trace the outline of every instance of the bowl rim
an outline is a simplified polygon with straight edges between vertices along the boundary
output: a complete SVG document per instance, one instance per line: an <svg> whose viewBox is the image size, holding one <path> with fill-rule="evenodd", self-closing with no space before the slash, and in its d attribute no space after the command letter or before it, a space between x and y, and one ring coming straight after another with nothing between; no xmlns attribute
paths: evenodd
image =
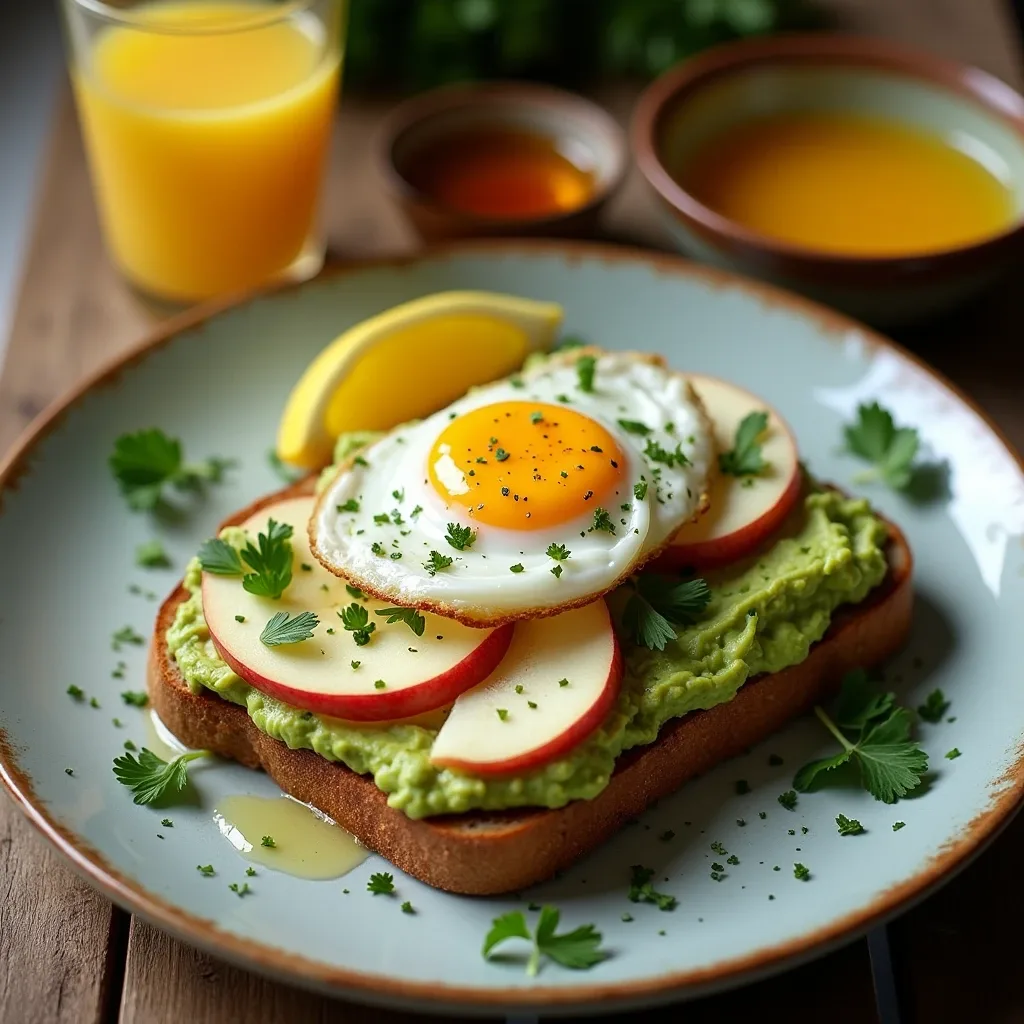
<svg viewBox="0 0 1024 1024"><path fill-rule="evenodd" d="M704 205L675 180L662 162L654 139L661 119L671 107L711 83L752 68L774 66L860 68L899 75L973 103L1017 133L1024 147L1024 97L1004 81L977 67L947 59L875 37L828 32L795 32L726 42L669 69L646 88L635 105L630 125L630 144L636 164L648 182L679 218L705 236L726 242L730 251L768 266L783 261L805 273L844 278L866 271L898 275L940 262L950 269L976 267L996 251L1024 239L1024 210L1020 211L1002 231L966 245L894 255L851 255L830 252L780 240L746 227Z"/></svg>
<svg viewBox="0 0 1024 1024"><path fill-rule="evenodd" d="M400 200L433 210L458 226L476 229L491 227L498 229L556 226L596 210L621 186L629 168L629 147L626 131L604 107L583 95L546 84L509 79L446 84L413 96L401 102L383 117L375 132L373 147L377 168L390 192ZM568 121L582 125L589 135L602 134L610 141L613 159L603 182L595 180L595 187L586 203L561 212L532 217L491 217L469 213L441 203L429 193L413 185L400 169L394 158L394 147L405 133L445 113L462 108L504 107L516 106L560 108Z"/></svg>

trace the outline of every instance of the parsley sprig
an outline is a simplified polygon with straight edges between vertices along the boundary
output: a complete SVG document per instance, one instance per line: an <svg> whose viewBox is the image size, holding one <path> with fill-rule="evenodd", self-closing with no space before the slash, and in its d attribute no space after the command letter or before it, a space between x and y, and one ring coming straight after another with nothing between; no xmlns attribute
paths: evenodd
<svg viewBox="0 0 1024 1024"><path fill-rule="evenodd" d="M422 636L425 629L425 618L414 608L390 607L376 610L375 614L379 616L387 616L386 623L391 624L401 621L408 625L416 636Z"/></svg>
<svg viewBox="0 0 1024 1024"><path fill-rule="evenodd" d="M309 611L304 611L290 617L284 610L276 613L267 623L260 635L261 642L265 645L271 647L298 643L313 637L313 631L319 623L318 615Z"/></svg>
<svg viewBox="0 0 1024 1024"><path fill-rule="evenodd" d="M682 581L652 574L641 574L631 580L632 593L623 607L622 626L637 645L662 651L668 642L677 638L674 626L692 624L710 601L711 593L705 580L701 578Z"/></svg>
<svg viewBox="0 0 1024 1024"><path fill-rule="evenodd" d="M627 895L628 899L634 903L647 902L656 904L661 911L671 911L677 906L677 899L673 896L657 892L653 887L652 880L655 873L654 869L639 865L632 865L630 885Z"/></svg>
<svg viewBox="0 0 1024 1024"><path fill-rule="evenodd" d="M842 746L840 753L808 763L799 770L793 780L793 787L800 792L808 792L829 772L849 762L856 764L863 787L879 800L890 804L917 788L928 767L928 755L911 739L912 715L908 709L895 706L895 694L877 692L864 671L856 671L846 677L833 719L819 705L814 708L816 716Z"/></svg>
<svg viewBox="0 0 1024 1024"><path fill-rule="evenodd" d="M435 550L431 550L428 560L422 564L429 576L433 577L438 572L448 568L452 565L453 561L452 557L444 555Z"/></svg>
<svg viewBox="0 0 1024 1024"><path fill-rule="evenodd" d="M345 630L353 633L353 639L357 646L366 646L370 641L371 635L376 629L376 622L369 622L369 614L365 606L353 602L345 608L340 610L337 614L342 620Z"/></svg>
<svg viewBox="0 0 1024 1024"><path fill-rule="evenodd" d="M555 907L543 906L540 911L535 930L532 934L523 912L513 911L495 918L483 944L482 955L487 959L496 947L509 939L518 938L533 943L526 967L526 973L532 977L538 973L542 957L546 956L562 966L572 969L587 969L604 959L606 954L599 948L603 937L592 924L583 925L562 935L556 934L561 914Z"/></svg>
<svg viewBox="0 0 1024 1024"><path fill-rule="evenodd" d="M476 534L470 527L462 526L452 522L447 523L446 539L449 545L458 550L464 550L472 546L476 538Z"/></svg>
<svg viewBox="0 0 1024 1024"><path fill-rule="evenodd" d="M290 539L293 533L293 526L270 519L265 533L259 532L256 547L249 540L240 553L220 537L208 540L200 547L198 556L203 570L212 574L229 576L242 575L243 589L255 595L278 600L291 582L293 553ZM246 574L243 562L253 571Z"/></svg>
<svg viewBox="0 0 1024 1024"><path fill-rule="evenodd" d="M135 804L146 805L162 801L179 793L185 788L188 778L188 762L207 755L207 751L191 751L178 756L170 762L165 761L144 746L137 757L129 752L113 759L113 772L118 781L132 790Z"/></svg>
<svg viewBox="0 0 1024 1024"><path fill-rule="evenodd" d="M675 465L683 467L691 465L691 461L681 449L681 444L677 444L676 449L672 452L653 439L648 438L643 455L651 462L664 464L670 468Z"/></svg>
<svg viewBox="0 0 1024 1024"><path fill-rule="evenodd" d="M738 426L732 449L719 455L719 467L721 472L737 476L758 475L768 466L763 457L762 448L759 439L767 428L768 414L763 411L755 411L745 416Z"/></svg>
<svg viewBox="0 0 1024 1024"><path fill-rule="evenodd" d="M385 872L372 873L367 883L367 890L375 895L379 894L388 895L395 893L394 878L392 874Z"/></svg>
<svg viewBox="0 0 1024 1024"><path fill-rule="evenodd" d="M873 468L860 475L858 479L863 482L879 479L893 488L901 490L909 487L913 478L913 464L919 448L919 437L916 429L905 427L896 427L892 414L876 401L868 405L861 404L858 408L856 422L843 428L847 449L852 453L873 464Z"/></svg>
<svg viewBox="0 0 1024 1024"><path fill-rule="evenodd" d="M213 457L194 463L185 463L180 440L170 437L157 427L121 435L115 442L114 449L109 459L109 466L131 508L135 510L153 510L166 505L165 487L169 486L181 491L199 491L208 483L218 483L223 477L224 471L233 464L232 460Z"/></svg>

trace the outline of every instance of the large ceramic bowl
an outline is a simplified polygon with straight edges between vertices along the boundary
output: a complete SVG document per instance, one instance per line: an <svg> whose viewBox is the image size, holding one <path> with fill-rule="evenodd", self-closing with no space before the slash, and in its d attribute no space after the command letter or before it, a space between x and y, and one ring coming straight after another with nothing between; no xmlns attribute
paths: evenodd
<svg viewBox="0 0 1024 1024"><path fill-rule="evenodd" d="M871 322L895 324L936 314L979 292L1016 258L1024 254L1024 98L988 73L868 38L823 34L797 34L725 44L674 68L652 84L639 100L632 126L632 143L638 166L663 201L666 227L680 249L709 263L730 268L797 290ZM846 112L882 116L939 134L967 152L978 155L1011 188L1016 218L1004 232L975 244L933 253L895 257L845 257L781 242L757 233L703 205L676 181L669 169L682 167L711 138L753 118L789 113Z"/></svg>

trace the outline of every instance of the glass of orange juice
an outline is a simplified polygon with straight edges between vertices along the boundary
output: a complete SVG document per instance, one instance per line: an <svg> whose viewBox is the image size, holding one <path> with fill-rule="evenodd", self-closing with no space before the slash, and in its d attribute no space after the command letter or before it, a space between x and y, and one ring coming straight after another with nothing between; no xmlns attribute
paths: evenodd
<svg viewBox="0 0 1024 1024"><path fill-rule="evenodd" d="M306 279L320 271L326 254L318 207L339 88L347 0L155 0L109 3L98 0L63 0L74 90L109 252L131 284L148 297L179 306L277 280Z"/></svg>

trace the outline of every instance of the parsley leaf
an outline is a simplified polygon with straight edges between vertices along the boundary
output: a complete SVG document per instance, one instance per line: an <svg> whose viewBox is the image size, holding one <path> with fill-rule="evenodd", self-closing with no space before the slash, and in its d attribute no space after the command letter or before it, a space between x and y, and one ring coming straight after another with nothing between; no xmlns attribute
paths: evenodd
<svg viewBox="0 0 1024 1024"><path fill-rule="evenodd" d="M642 501L646 496L648 488L647 480L642 479L634 485L633 490L635 500Z"/></svg>
<svg viewBox="0 0 1024 1024"><path fill-rule="evenodd" d="M422 636L425 628L425 618L414 608L389 607L389 608L375 610L375 614L379 616L387 616L387 623L391 624L401 621L408 625L416 636Z"/></svg>
<svg viewBox="0 0 1024 1024"><path fill-rule="evenodd" d="M374 894L382 894L389 895L394 893L395 889L393 875L386 872L378 872L371 875L367 883L367 890Z"/></svg>
<svg viewBox="0 0 1024 1024"><path fill-rule="evenodd" d="M923 720L933 724L939 723L950 706L950 702L946 700L941 689L935 689L927 697L924 704L917 708L918 713Z"/></svg>
<svg viewBox="0 0 1024 1024"><path fill-rule="evenodd" d="M763 471L767 464L763 458L762 447L758 440L767 428L768 420L767 411L750 412L740 423L737 429L732 450L719 454L719 467L721 472L737 476L755 475Z"/></svg>
<svg viewBox="0 0 1024 1024"><path fill-rule="evenodd" d="M450 546L460 551L471 547L475 540L476 534L470 527L462 526L451 522L447 524L446 539Z"/></svg>
<svg viewBox="0 0 1024 1024"><path fill-rule="evenodd" d="M444 570L452 565L453 559L449 556L443 555L439 552L435 550L431 550L427 561L423 565L424 568L431 577L435 576L437 572Z"/></svg>
<svg viewBox="0 0 1024 1024"><path fill-rule="evenodd" d="M232 576L243 575L244 569L238 551L224 540L217 538L206 540L200 547L198 556L203 571L216 575Z"/></svg>
<svg viewBox="0 0 1024 1024"><path fill-rule="evenodd" d="M810 879L811 873L809 869L804 865L800 863L794 863L794 876L797 880L806 881Z"/></svg>
<svg viewBox="0 0 1024 1024"><path fill-rule="evenodd" d="M365 606L354 602L336 613L341 618L345 629L353 633L353 640L359 646L366 646L370 641L370 636L376 629L376 622L369 622L369 614Z"/></svg>
<svg viewBox="0 0 1024 1024"><path fill-rule="evenodd" d="M651 433L652 429L644 423L640 421L621 419L617 420L618 425L629 433L645 436Z"/></svg>
<svg viewBox="0 0 1024 1024"><path fill-rule="evenodd" d="M214 457L195 464L184 463L181 443L178 439L170 437L156 427L120 436L115 442L114 449L108 461L112 472L131 508L135 510L154 510L164 503L164 487L169 485L181 490L199 490L207 482L219 482L231 461Z"/></svg>
<svg viewBox="0 0 1024 1024"><path fill-rule="evenodd" d="M583 355L576 362L576 369L578 377L578 389L583 392L591 394L594 390L594 381L597 359L591 355Z"/></svg>
<svg viewBox="0 0 1024 1024"><path fill-rule="evenodd" d="M627 895L628 899L635 903L642 902L648 902L656 904L661 911L671 911L677 906L677 899L673 896L660 893L654 890L651 880L655 874L654 869L648 868L642 865L632 865L630 885Z"/></svg>
<svg viewBox="0 0 1024 1024"><path fill-rule="evenodd" d="M798 800L797 794L793 789L778 796L778 803L787 810L794 811Z"/></svg>
<svg viewBox="0 0 1024 1024"><path fill-rule="evenodd" d="M267 623L260 635L261 642L268 647L278 646L297 643L312 638L315 627L320 623L315 613L307 611L301 612L292 617L282 611L276 613Z"/></svg>
<svg viewBox="0 0 1024 1024"><path fill-rule="evenodd" d="M171 562L160 540L150 540L136 546L135 557L137 565L146 568L170 568Z"/></svg>
<svg viewBox="0 0 1024 1024"><path fill-rule="evenodd" d="M601 532L615 533L615 526L608 511L599 507L594 510L592 529Z"/></svg>
<svg viewBox="0 0 1024 1024"><path fill-rule="evenodd" d="M860 834L865 831L860 821L856 819L851 819L840 813L835 820L837 825L838 833L842 836L848 836Z"/></svg>
<svg viewBox="0 0 1024 1024"><path fill-rule="evenodd" d="M557 561L562 561L568 559L572 553L562 544L551 543L546 550L547 556Z"/></svg>
<svg viewBox="0 0 1024 1024"><path fill-rule="evenodd" d="M537 975L542 956L546 956L563 966L572 969L587 969L604 959L606 954L599 949L602 937L592 924L583 925L572 931L561 935L556 934L561 913L554 907L544 905L541 909L533 937L522 911L509 912L495 919L484 941L482 955L486 958L496 946L512 938L519 938L533 942L533 948L527 962L526 971L529 976Z"/></svg>
<svg viewBox="0 0 1024 1024"><path fill-rule="evenodd" d="M643 574L633 578L633 592L626 602L622 612L622 626L638 646L643 646L653 650L663 650L667 643L677 637L674 625L691 625L710 600L710 591L705 580L701 578L683 581L651 574Z"/></svg>
<svg viewBox="0 0 1024 1024"><path fill-rule="evenodd" d="M684 467L691 465L691 460L681 451L681 445L677 444L675 451L670 451L664 448L655 440L648 438L643 455L652 462L665 464L670 467L677 465Z"/></svg>
<svg viewBox="0 0 1024 1024"><path fill-rule="evenodd" d="M848 451L874 464L874 468L862 477L866 480L876 477L895 489L904 489L910 484L913 476L912 466L919 447L919 439L917 429L895 426L893 415L876 401L868 405L859 405L857 412L857 422L843 428Z"/></svg>
<svg viewBox="0 0 1024 1024"><path fill-rule="evenodd" d="M293 527L269 518L266 533L258 533L258 548L249 541L241 553L242 559L253 569L253 573L245 575L242 582L244 590L257 596L278 599L292 580L292 547L290 540L293 533Z"/></svg>
<svg viewBox="0 0 1024 1024"><path fill-rule="evenodd" d="M856 765L863 785L877 799L889 804L917 788L928 766L927 754L910 739L912 719L909 709L894 706L894 695L871 693L861 673L851 673L844 682L834 721L821 707L815 707L815 714L843 748L839 753L804 765L794 777L793 786L799 792L809 791L823 774L851 761ZM855 742L848 738L846 733L858 734Z"/></svg>
<svg viewBox="0 0 1024 1024"><path fill-rule="evenodd" d="M207 751L191 751L177 757L170 762L166 762L144 746L137 757L129 752L113 759L113 771L118 781L131 789L134 794L134 802L141 805L150 804L179 793L185 787L188 777L188 762L207 755Z"/></svg>

